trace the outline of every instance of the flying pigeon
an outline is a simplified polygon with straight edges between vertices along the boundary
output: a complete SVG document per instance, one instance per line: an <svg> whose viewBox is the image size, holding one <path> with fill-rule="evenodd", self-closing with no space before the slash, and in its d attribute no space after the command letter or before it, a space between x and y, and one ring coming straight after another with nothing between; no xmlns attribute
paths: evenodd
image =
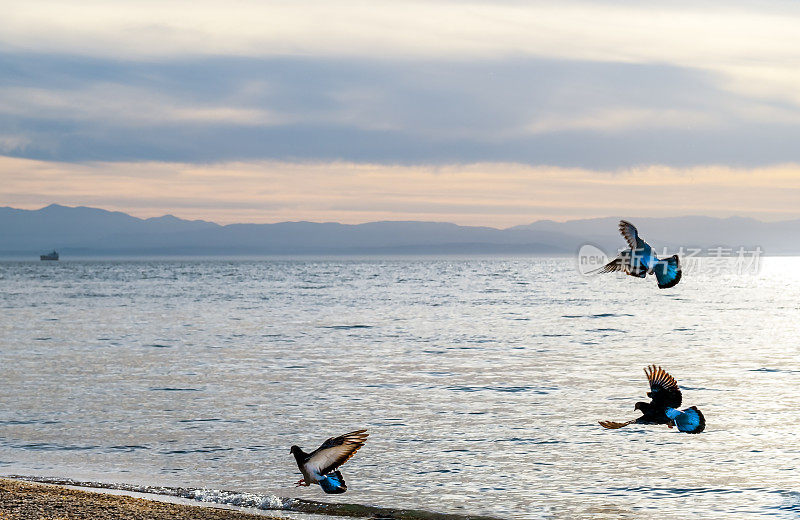
<svg viewBox="0 0 800 520"><path fill-rule="evenodd" d="M674 255L667 259L658 259L649 244L639 237L637 229L629 222L621 220L619 224L619 231L628 244L629 249L622 251L618 257L596 271L598 273L605 273L621 271L628 275L643 278L648 274L655 274L658 283L658 287L664 289L673 287L680 281L682 274L678 255Z"/></svg>
<svg viewBox="0 0 800 520"><path fill-rule="evenodd" d="M310 453L304 452L299 446L293 445L290 449L304 478L297 481L296 486L309 486L313 483L319 484L325 493L332 494L338 494L343 493L348 489L341 473L337 468L349 460L364 444L368 436L365 430L358 430L336 437L329 438L318 448Z"/></svg>
<svg viewBox="0 0 800 520"><path fill-rule="evenodd" d="M676 409L681 405L682 395L676 380L659 366L652 365L644 369L649 382L651 391L646 394L651 398L651 402L637 402L634 410L640 410L643 415L636 419L622 423L611 421L599 421L600 425L608 429L618 429L630 424L665 424L671 428L675 426L681 432L696 434L702 432L705 427L705 420L703 414L694 406L681 410Z"/></svg>

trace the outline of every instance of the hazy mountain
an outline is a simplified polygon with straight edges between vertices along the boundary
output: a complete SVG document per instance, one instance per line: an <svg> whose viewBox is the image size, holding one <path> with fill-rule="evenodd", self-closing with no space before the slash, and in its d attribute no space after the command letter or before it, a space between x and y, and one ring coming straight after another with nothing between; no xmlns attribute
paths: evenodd
<svg viewBox="0 0 800 520"><path fill-rule="evenodd" d="M538 221L533 224L509 228L513 230L545 231L579 237L583 243L588 242L599 246L604 249L613 250L622 246L617 228L618 221L623 217L636 225L641 237L658 250L664 247L674 251L684 248L701 248L705 250L720 247L737 249L741 247L748 249L759 247L767 254L779 255L790 254L800 254L800 220L794 220L768 223L749 218L738 217L718 218L699 216L688 216L661 218L654 218L626 216L576 220L561 223L550 221Z"/></svg>
<svg viewBox="0 0 800 520"><path fill-rule="evenodd" d="M88 244L105 242L104 246L111 247L127 246L127 244L116 242L115 238L133 234L156 235L194 230L207 230L221 227L216 224L202 221L186 221L170 215L148 219L140 219L121 212L113 212L101 209L84 207L67 207L54 204L38 210L24 210L5 207L0 208L0 251L23 251L57 247L81 247Z"/></svg>
<svg viewBox="0 0 800 520"><path fill-rule="evenodd" d="M32 257L55 248L64 256L127 255L207 255L354 254L573 254L584 243L593 243L612 253L624 244L616 229L619 218L613 217L562 222L540 221L503 230L487 227L475 227L433 222L377 222L355 225L332 223L290 222L271 224L237 224L222 226L211 222L183 220L170 215L142 220L124 213L84 207L67 207L54 204L38 210L0 208L0 255ZM735 248L760 246L767 254L800 253L800 220L768 223L745 218L720 219L707 217L631 218L644 238L657 248L702 247L726 246Z"/></svg>
<svg viewBox="0 0 800 520"><path fill-rule="evenodd" d="M0 255L34 256L54 248L65 255L240 255L276 254L465 253L487 253L563 254L572 252L562 245L563 238L558 232L522 230L502 230L486 227L469 227L446 223L424 222L378 222L355 225L332 223L290 222L274 224L236 224L223 226L203 221L188 221L169 216L142 220L123 213L93 208L51 205L39 210L0 208Z"/></svg>

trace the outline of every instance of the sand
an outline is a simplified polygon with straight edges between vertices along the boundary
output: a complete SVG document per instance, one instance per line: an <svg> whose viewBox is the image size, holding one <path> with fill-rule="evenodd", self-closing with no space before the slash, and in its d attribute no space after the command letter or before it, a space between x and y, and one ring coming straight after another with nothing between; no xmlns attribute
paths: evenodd
<svg viewBox="0 0 800 520"><path fill-rule="evenodd" d="M274 520L269 517L236 511L200 506L180 505L124 496L76 490L59 486L40 484L0 478L0 520L143 520Z"/></svg>

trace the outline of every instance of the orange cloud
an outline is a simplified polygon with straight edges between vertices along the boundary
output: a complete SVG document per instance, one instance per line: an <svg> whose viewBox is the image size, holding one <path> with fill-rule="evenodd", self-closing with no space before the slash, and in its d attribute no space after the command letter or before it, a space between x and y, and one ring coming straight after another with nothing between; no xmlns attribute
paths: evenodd
<svg viewBox="0 0 800 520"><path fill-rule="evenodd" d="M706 166L681 169L656 165L630 169L607 171L497 163L438 166L406 166L340 162L328 163L295 163L267 161L202 164L150 162L58 163L0 156L0 199L4 205L32 209L51 203L95 206L147 217L170 213L183 218L212 220L219 223L303 220L354 223L381 220L428 220L505 227L547 218L559 220L614 215L657 216L700 214L714 216L750 216L767 220L800 217L796 202L800 199L800 164L786 164L750 169L721 166Z"/></svg>

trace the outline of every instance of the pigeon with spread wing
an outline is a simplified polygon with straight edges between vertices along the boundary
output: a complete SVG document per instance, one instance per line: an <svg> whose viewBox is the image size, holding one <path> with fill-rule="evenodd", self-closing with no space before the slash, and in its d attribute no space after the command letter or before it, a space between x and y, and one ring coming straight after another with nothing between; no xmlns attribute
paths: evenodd
<svg viewBox="0 0 800 520"><path fill-rule="evenodd" d="M629 248L621 252L618 257L596 271L598 273L621 272L634 277L644 278L649 274L655 274L658 283L658 287L663 289L673 287L680 281L682 273L678 254L666 259L658 259L649 244L639 237L637 229L629 222L621 220L619 224L619 231L628 244Z"/></svg>
<svg viewBox="0 0 800 520"><path fill-rule="evenodd" d="M358 430L336 437L329 438L318 448L310 453L304 452L300 447L295 445L291 447L290 451L294 456L303 478L296 483L297 486L309 486L313 483L319 484L325 493L332 494L344 493L347 489L344 479L338 468L350 459L365 443L368 436L367 430Z"/></svg>
<svg viewBox="0 0 800 520"><path fill-rule="evenodd" d="M635 404L635 410L642 411L642 416L634 420L621 423L612 421L600 421L600 425L608 429L618 429L630 424L667 424L671 429L674 425L679 431L687 433L701 433L705 427L705 420L703 414L694 406L681 410L676 409L681 405L682 395L676 380L659 366L652 365L644 369L649 382L650 390L646 395L652 399L649 403L640 401Z"/></svg>

